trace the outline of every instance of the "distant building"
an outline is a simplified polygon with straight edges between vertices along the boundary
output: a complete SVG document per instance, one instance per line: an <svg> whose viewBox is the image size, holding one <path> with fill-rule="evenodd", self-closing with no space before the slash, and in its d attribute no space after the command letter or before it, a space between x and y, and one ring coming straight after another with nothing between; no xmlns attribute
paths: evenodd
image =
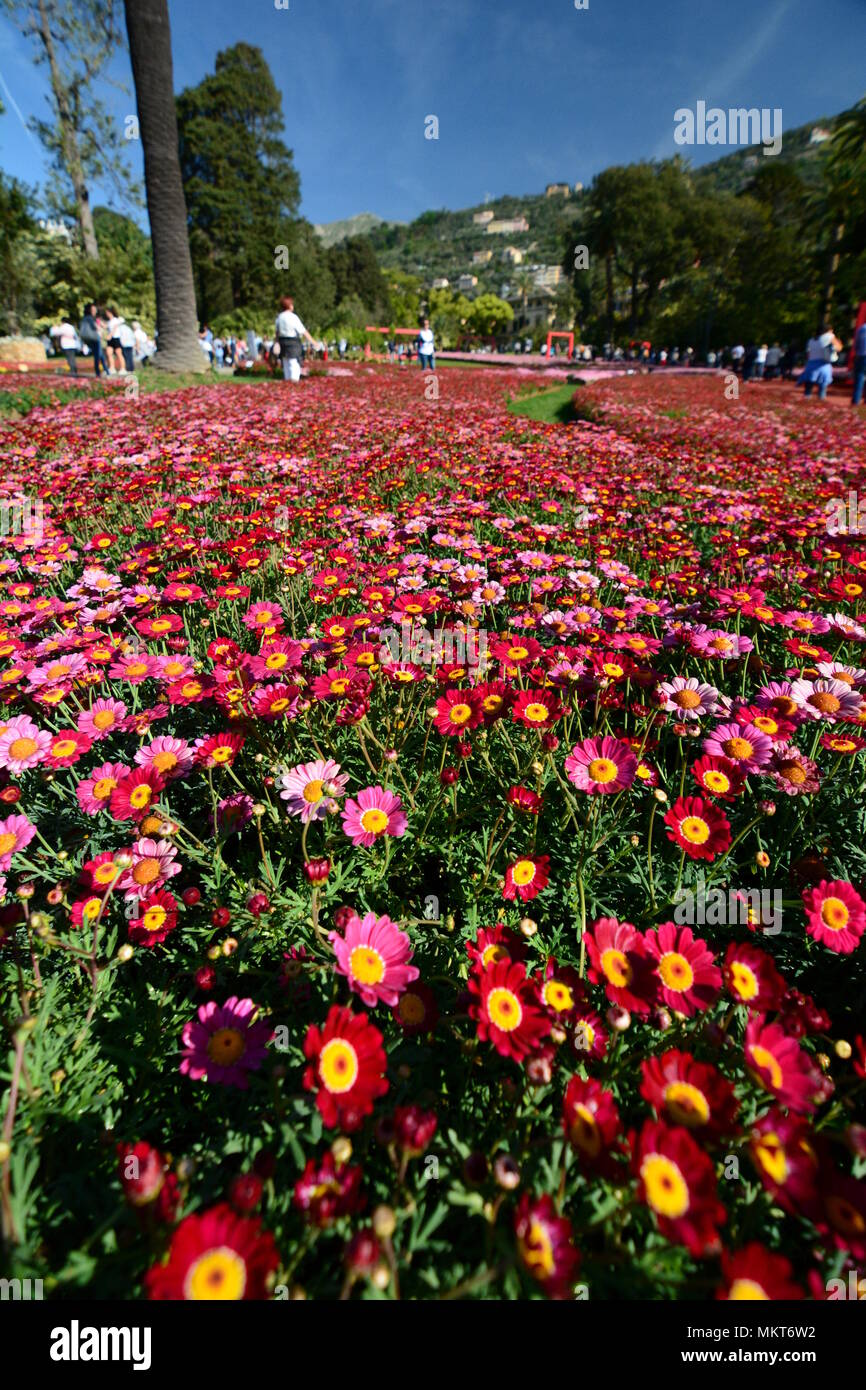
<svg viewBox="0 0 866 1390"><path fill-rule="evenodd" d="M810 144L818 144L832 139L832 132L825 127L815 126L810 133Z"/></svg>
<svg viewBox="0 0 866 1390"><path fill-rule="evenodd" d="M511 235L528 232L529 224L524 215L517 218L493 220L488 223L486 229L488 234L507 234Z"/></svg>
<svg viewBox="0 0 866 1390"><path fill-rule="evenodd" d="M468 293L478 285L478 277L470 274L461 274L456 281L456 288L461 293Z"/></svg>
<svg viewBox="0 0 866 1390"><path fill-rule="evenodd" d="M431 284L431 289L447 289L450 283L448 277L438 277L433 280Z"/></svg>
<svg viewBox="0 0 866 1390"><path fill-rule="evenodd" d="M502 259L507 262L513 265L519 265L523 262L524 254L522 250L513 246L506 246L502 252Z"/></svg>
<svg viewBox="0 0 866 1390"><path fill-rule="evenodd" d="M563 276L562 266L554 265L552 266L540 266L535 268L534 273L534 280L536 285L540 287L550 288L554 288L562 282Z"/></svg>
<svg viewBox="0 0 866 1390"><path fill-rule="evenodd" d="M493 210L486 210L473 214L473 223L476 225L486 225L493 221L494 215Z"/></svg>
<svg viewBox="0 0 866 1390"><path fill-rule="evenodd" d="M480 250L473 253L472 260L472 265L480 265L488 263L492 259L493 255L492 250Z"/></svg>
<svg viewBox="0 0 866 1390"><path fill-rule="evenodd" d="M583 186L582 182L576 182L574 186L574 192L580 194L583 190Z"/></svg>
<svg viewBox="0 0 866 1390"><path fill-rule="evenodd" d="M65 223L51 219L38 219L38 227L50 237L61 239L71 244L73 238L71 230Z"/></svg>
<svg viewBox="0 0 866 1390"><path fill-rule="evenodd" d="M506 298L514 312L514 329L520 331L527 329L532 330L540 326L550 328L555 320L556 309L555 296L553 290L543 286L538 286L525 295L512 289Z"/></svg>
<svg viewBox="0 0 866 1390"><path fill-rule="evenodd" d="M559 195L569 198L572 189L568 183L551 183L546 186L545 191L545 195L547 198Z"/></svg>

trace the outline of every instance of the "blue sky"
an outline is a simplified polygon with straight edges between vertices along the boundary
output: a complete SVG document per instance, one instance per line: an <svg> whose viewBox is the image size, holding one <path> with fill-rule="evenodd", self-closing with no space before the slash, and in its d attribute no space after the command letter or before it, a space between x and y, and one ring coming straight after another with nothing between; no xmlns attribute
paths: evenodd
<svg viewBox="0 0 866 1390"><path fill-rule="evenodd" d="M751 5L693 0L589 0L589 9L577 11L572 0L290 0L286 10L269 0L170 0L176 89L197 82L212 68L217 50L242 40L261 46L283 95L286 135L301 177L303 214L317 223L365 211L407 221L429 208L470 206L491 195L537 192L549 181L585 182L608 164L674 154L674 111L703 99L711 106L782 107L784 129L847 107L866 93L866 0L773 0ZM0 22L0 89L7 112L0 119L0 167L33 185L45 179L41 152L20 119L45 112L45 70L33 67L25 41L4 17ZM123 117L134 109L133 99L106 83L103 94L123 130ZM132 86L125 54L117 59L111 74ZM439 119L439 140L423 138L428 114ZM692 151L696 163L725 151L706 147ZM95 188L92 200L112 202L106 191ZM130 144L132 162L140 167L140 150Z"/></svg>

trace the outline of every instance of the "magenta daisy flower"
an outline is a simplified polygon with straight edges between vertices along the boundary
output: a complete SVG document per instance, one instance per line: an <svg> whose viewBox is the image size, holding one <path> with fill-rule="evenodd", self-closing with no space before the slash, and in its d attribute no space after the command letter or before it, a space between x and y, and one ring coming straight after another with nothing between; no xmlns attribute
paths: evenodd
<svg viewBox="0 0 866 1390"><path fill-rule="evenodd" d="M849 882L835 880L830 882L822 881L816 886L803 891L802 895L807 917L807 933L833 951L847 955L855 950L866 928L866 905Z"/></svg>
<svg viewBox="0 0 866 1390"><path fill-rule="evenodd" d="M235 1086L241 1089L248 1089L248 1073L259 1069L265 1058L267 1045L274 1033L268 1022L253 1020L259 1006L251 999L232 996L221 1006L210 1000L199 1007L196 1018L185 1025L182 1034L184 1052L179 1071L194 1080L206 1079L208 1083Z"/></svg>
<svg viewBox="0 0 866 1390"><path fill-rule="evenodd" d="M407 934L398 928L387 915L380 917L369 911L361 919L355 913L346 926L344 937L333 931L329 936L337 958L337 972L346 976L351 988L357 992L368 1007L374 1007L380 1001L394 1008L407 985L419 977L419 969L408 964L413 952Z"/></svg>
<svg viewBox="0 0 866 1390"><path fill-rule="evenodd" d="M663 697L662 707L665 711L674 713L680 721L696 720L715 711L719 701L719 691L712 686L693 677L687 678L678 675L668 682L662 682L659 686L659 695Z"/></svg>
<svg viewBox="0 0 866 1390"><path fill-rule="evenodd" d="M725 758L744 771L750 773L757 772L771 761L773 752L773 741L753 725L721 724L702 744L704 752L712 756Z"/></svg>
<svg viewBox="0 0 866 1390"><path fill-rule="evenodd" d="M35 836L36 830L26 816L21 814L14 814L0 821L0 871L5 871L10 868L13 855L26 847Z"/></svg>
<svg viewBox="0 0 866 1390"><path fill-rule="evenodd" d="M167 781L185 776L194 766L194 750L186 740L169 735L160 735L136 751L134 760L137 765L158 773Z"/></svg>
<svg viewBox="0 0 866 1390"><path fill-rule="evenodd" d="M280 797L286 801L289 814L300 817L304 823L324 818L333 798L343 795L349 779L348 774L342 773L338 763L331 760L317 760L291 769L279 779Z"/></svg>
<svg viewBox="0 0 866 1390"><path fill-rule="evenodd" d="M127 898L140 897L162 886L172 877L181 872L182 866L176 862L177 848L166 840L155 841L150 838L141 838L134 844L130 853L131 862L118 881L118 889L124 892Z"/></svg>
<svg viewBox="0 0 866 1390"><path fill-rule="evenodd" d="M403 812L401 797L379 786L363 789L356 800L352 798L348 800L342 813L343 829L354 844L370 847L385 834L400 838L404 833L407 825L407 815Z"/></svg>
<svg viewBox="0 0 866 1390"><path fill-rule="evenodd" d="M793 681L790 695L806 718L834 723L838 720L856 719L860 711L861 695L844 682L839 680L823 678L813 682L805 679Z"/></svg>
<svg viewBox="0 0 866 1390"><path fill-rule="evenodd" d="M51 735L46 731L40 730L27 715L19 715L10 720L0 732L0 768L6 768L16 775L37 765L45 759L51 744Z"/></svg>
<svg viewBox="0 0 866 1390"><path fill-rule="evenodd" d="M565 760L565 769L570 781L579 789L590 794L606 794L618 792L630 786L636 775L638 759L628 745L610 736L587 739L574 747Z"/></svg>
<svg viewBox="0 0 866 1390"><path fill-rule="evenodd" d="M95 768L87 778L79 782L76 787L76 795L80 808L85 814L93 816L103 809L108 809L112 793L122 779L128 775L131 770L125 764L107 762Z"/></svg>
<svg viewBox="0 0 866 1390"><path fill-rule="evenodd" d="M122 701L101 697L94 701L90 709L81 712L76 722L76 726L79 731L88 735L96 741L108 736L122 726L128 709Z"/></svg>

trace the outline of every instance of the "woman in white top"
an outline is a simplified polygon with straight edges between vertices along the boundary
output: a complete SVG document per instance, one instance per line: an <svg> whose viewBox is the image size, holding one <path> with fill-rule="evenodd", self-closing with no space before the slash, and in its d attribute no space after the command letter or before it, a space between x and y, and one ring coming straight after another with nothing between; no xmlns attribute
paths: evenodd
<svg viewBox="0 0 866 1390"><path fill-rule="evenodd" d="M804 393L807 397L811 395L813 386L817 384L819 389L819 399L825 400L828 388L833 382L832 362L834 354L841 350L842 345L830 327L822 332L821 328L807 343L807 362L799 382L804 385Z"/></svg>
<svg viewBox="0 0 866 1390"><path fill-rule="evenodd" d="M119 316L116 306L109 306L108 311L109 318L106 351L110 374L122 374L125 368L121 330L124 321Z"/></svg>
<svg viewBox="0 0 866 1390"><path fill-rule="evenodd" d="M73 376L77 376L77 367L76 354L78 343L78 339L75 327L65 318L60 324L51 327L50 332L51 338L58 342L60 350L66 358L69 366L69 371Z"/></svg>
<svg viewBox="0 0 866 1390"><path fill-rule="evenodd" d="M313 338L294 311L294 302L292 296L284 296L279 303L281 311L277 317L275 328L277 340L274 345L274 353L281 357L283 380L299 382L301 374L302 339L306 339L312 347Z"/></svg>

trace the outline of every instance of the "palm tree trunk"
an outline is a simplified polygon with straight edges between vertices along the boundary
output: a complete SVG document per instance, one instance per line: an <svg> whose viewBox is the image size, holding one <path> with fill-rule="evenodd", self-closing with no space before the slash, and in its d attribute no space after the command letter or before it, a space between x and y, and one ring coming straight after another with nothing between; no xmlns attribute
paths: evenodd
<svg viewBox="0 0 866 1390"><path fill-rule="evenodd" d="M178 155L178 136L167 0L125 0L125 12L144 159L146 193L152 240L157 309L157 350L152 365L171 371L205 371L208 365L198 343L198 328L192 267L189 249L187 216Z"/></svg>

